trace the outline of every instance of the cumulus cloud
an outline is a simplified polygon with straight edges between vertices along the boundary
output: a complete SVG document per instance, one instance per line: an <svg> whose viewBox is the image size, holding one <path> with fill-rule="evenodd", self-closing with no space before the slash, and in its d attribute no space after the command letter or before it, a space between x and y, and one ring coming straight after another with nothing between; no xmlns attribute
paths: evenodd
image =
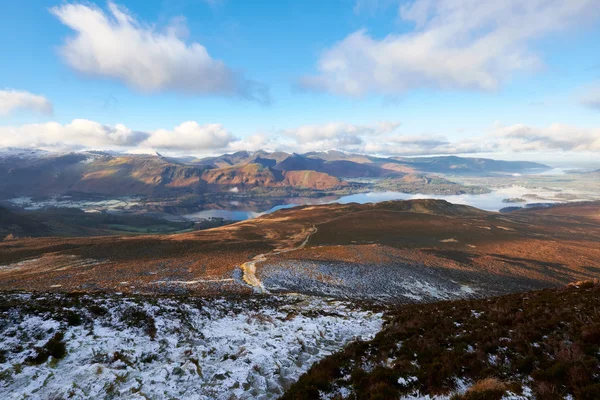
<svg viewBox="0 0 600 400"><path fill-rule="evenodd" d="M26 91L8 90L0 90L0 116L6 116L11 114L18 110L27 110L44 114L52 114L53 108L52 104L48 99L43 96L30 93Z"/></svg>
<svg viewBox="0 0 600 400"><path fill-rule="evenodd" d="M113 127L101 124L93 121L82 119L77 119L68 124L62 124L55 122L22 125L18 127L0 127L0 141L4 146L13 147L31 147L47 149L71 149L128 147L138 145L148 138L149 134L132 130L123 125L119 124Z"/></svg>
<svg viewBox="0 0 600 400"><path fill-rule="evenodd" d="M37 124L29 124L16 127L0 127L0 142L3 146L12 147L39 148L49 150L72 150L91 149L122 150L147 152L151 150L167 150L189 152L224 150L236 138L219 124L213 124L201 125L193 121L184 122L170 130L161 129L151 132L135 131L122 124L111 126L101 124L97 122L83 119L77 119L67 124L52 122Z"/></svg>
<svg viewBox="0 0 600 400"><path fill-rule="evenodd" d="M358 125L341 122L337 122L315 125L306 125L293 129L282 130L280 133L294 141L294 145L298 145L310 152L311 151L335 148L353 150L361 148L361 145L369 138L392 132L401 125L396 122L385 121L369 125Z"/></svg>
<svg viewBox="0 0 600 400"><path fill-rule="evenodd" d="M376 140L370 140L364 143L362 152L369 154L377 154L387 156L406 156L429 155L470 154L476 153L491 152L497 150L497 144L484 139L484 137L476 137L468 139L463 139L453 140L441 135L435 135L423 134L419 135L395 133L381 137Z"/></svg>
<svg viewBox="0 0 600 400"><path fill-rule="evenodd" d="M492 133L492 139L496 141L499 148L516 152L529 151L557 151L580 152L591 152L600 151L600 128L590 129L575 127L563 124L553 124L545 128L541 128L533 127L521 124L499 127Z"/></svg>
<svg viewBox="0 0 600 400"><path fill-rule="evenodd" d="M416 0L400 7L400 18L415 25L414 31L400 34L392 33L382 39L372 38L365 29L351 34L325 51L318 61L318 74L301 79L301 85L306 88L353 96L359 96L369 93L397 94L414 88L429 87L456 89L494 90L515 72L535 70L544 64L530 48L531 42L553 32L563 30L588 20L594 20L600 13L599 0L514 0L492 1L468 0Z"/></svg>
<svg viewBox="0 0 600 400"><path fill-rule="evenodd" d="M161 129L153 132L146 141L140 145L158 149L186 151L190 151L222 149L226 147L232 142L237 139L220 124L211 124L201 125L194 121L188 121L176 126L172 131Z"/></svg>
<svg viewBox="0 0 600 400"><path fill-rule="evenodd" d="M30 147L48 150L80 150L85 149L118 150L134 153L170 152L174 154L204 155L247 150L269 149L300 153L336 149L352 152L388 156L494 153L535 153L592 154L600 151L600 128L583 128L562 124L553 124L547 127L535 127L522 124L498 125L480 135L473 135L467 139L463 138L452 139L442 135L404 133L400 131L398 122L384 122L362 125L339 122L301 126L295 129L281 130L271 134L261 133L238 138L221 124L200 124L195 121L184 122L170 129L160 129L146 132L134 130L122 124L110 126L79 118L65 125L55 122L22 125L17 127L0 127L0 144L9 147Z"/></svg>
<svg viewBox="0 0 600 400"><path fill-rule="evenodd" d="M529 152L546 153L567 152L572 153L595 152L600 151L600 128L582 128L559 123L544 127L537 127L520 124L497 126L485 133L465 139L450 140L444 136L428 135L408 135L398 134L388 135L365 143L363 150L367 153L375 153L387 155L415 155L448 154L503 153L510 152L514 153Z"/></svg>
<svg viewBox="0 0 600 400"><path fill-rule="evenodd" d="M257 150L270 148L273 146L276 146L272 148L280 150L281 146L279 141L271 135L269 135L262 133L258 133L230 142L227 148L228 151L257 151Z"/></svg>
<svg viewBox="0 0 600 400"><path fill-rule="evenodd" d="M157 31L154 27L140 23L125 9L109 1L107 13L94 5L74 4L66 4L52 8L51 12L65 25L75 31L75 36L68 38L60 51L67 64L75 70L87 75L112 78L123 82L130 86L143 92L173 91L195 95L215 94L233 96L239 96L265 103L269 101L268 89L263 85L245 78L228 67L223 62L212 58L205 47L198 43L186 43L187 27L184 19L180 18L173 20L171 25L163 32Z"/></svg>
<svg viewBox="0 0 600 400"><path fill-rule="evenodd" d="M406 133L399 130L399 123L378 123L367 125L356 125L339 122L325 124L301 126L295 129L279 131L277 135L257 135L230 144L229 150L254 150L262 148L269 148L299 153L335 149L358 153L375 154L386 156L447 155L454 154L501 153L512 152L547 153L568 152L573 153L596 152L600 150L600 129L581 128L563 124L553 124L547 127L539 127L517 124L504 126L498 125L478 135L472 135L468 138L450 138L443 135Z"/></svg>

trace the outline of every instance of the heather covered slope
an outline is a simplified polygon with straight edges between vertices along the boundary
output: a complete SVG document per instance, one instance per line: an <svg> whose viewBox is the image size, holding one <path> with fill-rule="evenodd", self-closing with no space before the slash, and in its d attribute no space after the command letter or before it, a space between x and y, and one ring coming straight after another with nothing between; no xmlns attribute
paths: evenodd
<svg viewBox="0 0 600 400"><path fill-rule="evenodd" d="M597 218L599 203L586 203L539 210L527 210L506 214L493 213L437 200L414 200L366 204L306 206L283 210L258 218L215 229L175 235L62 239L58 238L23 239L0 242L0 288L32 290L153 292L184 293L247 293L253 290L296 292L347 298L374 299L395 302L409 302L484 296L562 285L572 281L596 278L600 270L600 224ZM254 259L251 270L240 267ZM262 287L249 283L258 281Z"/></svg>
<svg viewBox="0 0 600 400"><path fill-rule="evenodd" d="M528 210L509 214L489 213L471 207L455 205L443 201L422 200L358 206L355 210L319 223L304 248L270 256L257 273L267 291L297 291L323 295L401 302L446 300L454 298L500 294L561 285L576 280L597 278L600 270L600 226L597 219L599 203L589 203L538 210Z"/></svg>
<svg viewBox="0 0 600 400"><path fill-rule="evenodd" d="M600 357L598 350L600 343L600 285L589 282L578 286L524 293L489 299L446 302L423 305L403 306L390 313L390 319L380 333L372 340L350 344L342 351L326 358L311 368L281 399L349 398L354 399L426 399L430 398L459 400L542 399L561 399L592 400L600 397Z"/></svg>

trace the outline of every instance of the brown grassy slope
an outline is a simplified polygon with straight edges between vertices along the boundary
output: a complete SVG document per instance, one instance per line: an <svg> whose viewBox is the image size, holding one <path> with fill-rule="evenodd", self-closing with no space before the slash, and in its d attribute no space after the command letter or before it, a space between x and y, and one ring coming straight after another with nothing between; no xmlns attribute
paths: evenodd
<svg viewBox="0 0 600 400"><path fill-rule="evenodd" d="M576 399L589 400L600 398L600 357L597 350L600 345L600 286L589 283L574 287L539 291L481 300L443 302L425 305L404 306L390 313L390 320L384 328L372 341L353 343L341 352L331 355L315 365L292 386L282 399L316 399L337 393L339 388L350 390L352 399L386 399L397 398L417 391L424 395L448 394L458 389L456 379L464 380L473 387L464 396L456 395L453 399L476 399L499 400L508 390L521 394L527 385L539 399L563 399L568 393Z"/></svg>
<svg viewBox="0 0 600 400"><path fill-rule="evenodd" d="M261 218L219 228L185 234L128 237L60 238L38 238L22 239L0 242L0 290L24 289L29 290L49 290L80 291L101 290L131 292L180 291L200 293L225 292L249 292L248 288L230 281L233 271L241 264L259 254L268 253L277 248L286 248L304 240L311 225L326 218L327 214L337 215L335 211L324 208L320 212L300 211L293 213L283 212Z"/></svg>
<svg viewBox="0 0 600 400"><path fill-rule="evenodd" d="M310 237L307 248L278 255L269 254L269 261L276 261L280 258L292 259L339 260L342 254L350 261L369 263L383 258L417 262L430 267L494 274L501 284L503 277L519 277L536 280L546 286L599 276L600 268L600 223L589 216L600 209L600 204L573 205L553 213L551 208L542 212L522 212L511 214L488 213L474 208L433 200L412 201L365 204L306 206L283 210L255 219L211 230L175 235L130 237L62 238L24 239L0 242L0 274L0 289L24 289L45 290L56 285L57 290L92 290L147 291L166 290L164 281L194 281L182 285L187 290L199 293L213 290L213 283L196 282L202 280L230 279L237 266L258 254L269 253L275 249L288 249L302 243L314 225L319 231ZM243 286L227 287L222 290L246 290ZM24 260L35 260L19 265L14 264Z"/></svg>
<svg viewBox="0 0 600 400"><path fill-rule="evenodd" d="M0 162L0 191L12 195L56 195L75 192L111 196L144 195L171 195L179 193L203 193L209 191L219 191L220 186L230 187L236 186L252 188L257 186L276 187L295 187L319 189L327 189L343 186L340 180L324 173L305 174L293 173L288 179L279 171L260 165L258 157L252 162L234 165L224 164L217 167L210 165L184 165L163 157L144 155L105 156L90 158L84 154L72 154L67 156L44 159L16 166Z"/></svg>
<svg viewBox="0 0 600 400"><path fill-rule="evenodd" d="M287 171L283 173L285 178L284 183L292 187L322 190L347 186L347 183L337 178L321 172L300 170L301 171Z"/></svg>
<svg viewBox="0 0 600 400"><path fill-rule="evenodd" d="M515 276L534 279L553 285L564 284L574 280L590 279L599 276L600 268L600 224L594 216L600 212L600 203L589 203L538 210L529 210L509 214L489 213L465 206L455 206L448 203L433 200L429 201L382 203L350 213L317 225L318 232L311 237L308 244L312 249L288 253L282 256L288 259L302 259L339 260L341 251L336 246L355 246L359 253L347 260L365 263L375 260L383 253L397 253L398 257L436 267L461 268L476 272L485 272L503 276Z"/></svg>

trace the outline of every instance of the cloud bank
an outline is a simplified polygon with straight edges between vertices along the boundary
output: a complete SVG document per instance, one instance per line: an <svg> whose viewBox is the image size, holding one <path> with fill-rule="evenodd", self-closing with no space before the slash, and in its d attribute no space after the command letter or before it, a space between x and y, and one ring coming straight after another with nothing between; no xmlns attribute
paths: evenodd
<svg viewBox="0 0 600 400"><path fill-rule="evenodd" d="M267 88L263 85L245 78L240 74L232 70L221 61L212 58L205 47L198 43L186 43L187 26L184 18L178 18L162 33L152 27L139 22L125 9L109 1L107 13L94 5L74 4L66 4L55 7L50 10L63 24L75 31L75 35L67 39L60 52L67 64L75 70L87 75L116 79L142 92L152 92L171 91L195 95L218 95L235 96L254 100L264 103L270 102Z"/></svg>
<svg viewBox="0 0 600 400"><path fill-rule="evenodd" d="M0 142L3 147L19 147L66 151L87 149L141 152L165 151L175 154L204 155L246 150L272 149L298 153L336 149L350 152L394 156L493 153L508 153L533 152L591 153L600 151L600 128L583 128L562 124L553 124L547 127L537 127L520 124L497 126L482 134L468 139L450 139L443 135L412 134L401 131L399 122L386 121L363 125L339 122L301 126L269 133L260 133L239 138L220 124L201 124L195 121L186 121L170 129L159 129L152 131L138 131L121 124L110 126L83 119L78 119L66 124L51 122L10 127L0 127Z"/></svg>
<svg viewBox="0 0 600 400"><path fill-rule="evenodd" d="M99 149L108 148L135 147L148 138L149 134L132 130L123 125L119 124L113 127L101 124L93 121L82 119L77 119L68 124L60 124L56 122L50 122L38 124L28 124L16 127L0 127L0 143L8 147L18 147L66 150L74 150L92 148Z"/></svg>
<svg viewBox="0 0 600 400"><path fill-rule="evenodd" d="M44 114L52 114L53 110L53 105L48 99L43 96L38 95L25 91L10 90L0 90L0 116L8 116L19 110L26 110Z"/></svg>
<svg viewBox="0 0 600 400"><path fill-rule="evenodd" d="M295 129L283 130L274 135L254 135L250 141L244 142L245 149L254 150L262 148L269 148L297 152L321 151L329 149L337 149L351 152L392 156L441 155L459 154L536 152L541 153L567 152L578 153L600 151L600 128L583 128L562 124L553 124L547 127L537 127L520 124L497 126L481 134L464 139L451 139L443 135L401 133L398 122L384 122L368 125L356 125L337 122L327 124L302 126Z"/></svg>
<svg viewBox="0 0 600 400"><path fill-rule="evenodd" d="M301 86L310 89L352 96L360 96L370 93L396 95L415 88L430 87L446 89L459 89L494 90L515 73L539 69L544 64L530 47L532 42L551 33L563 30L596 19L600 13L597 0L513 0L491 1L469 0L416 0L400 7L399 15L403 21L414 25L415 31L399 34L391 33L382 39L373 38L366 30L359 30L351 34L325 51L317 62L318 74L301 78Z"/></svg>
<svg viewBox="0 0 600 400"><path fill-rule="evenodd" d="M400 126L401 123L385 121L368 125L358 125L340 122L334 122L318 125L306 125L298 127L294 129L289 129L278 132L278 133L288 139L287 147L299 147L307 151L317 151L325 149L358 149L364 147L365 143L378 136L392 132ZM286 146L285 139L282 145Z"/></svg>

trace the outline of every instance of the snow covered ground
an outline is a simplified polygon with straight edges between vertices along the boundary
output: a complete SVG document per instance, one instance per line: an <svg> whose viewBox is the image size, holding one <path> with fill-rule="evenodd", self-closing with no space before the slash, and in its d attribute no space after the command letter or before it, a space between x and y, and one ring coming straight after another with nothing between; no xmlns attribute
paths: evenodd
<svg viewBox="0 0 600 400"><path fill-rule="evenodd" d="M372 338L382 327L382 314L364 310L348 302L294 295L224 299L128 297L115 295L75 296L59 294L0 294L0 399L92 398L213 399L268 399L277 397L315 362L345 346L350 340ZM66 346L66 353L61 355L61 342Z"/></svg>
<svg viewBox="0 0 600 400"><path fill-rule="evenodd" d="M400 263L387 265L381 264L367 264L326 261L319 262L299 260L272 262L267 261L259 268L258 275L265 289L272 292L283 291L292 291L348 299L361 299L388 302L430 302L480 297L479 289L461 283L430 268L424 268L419 264Z"/></svg>

